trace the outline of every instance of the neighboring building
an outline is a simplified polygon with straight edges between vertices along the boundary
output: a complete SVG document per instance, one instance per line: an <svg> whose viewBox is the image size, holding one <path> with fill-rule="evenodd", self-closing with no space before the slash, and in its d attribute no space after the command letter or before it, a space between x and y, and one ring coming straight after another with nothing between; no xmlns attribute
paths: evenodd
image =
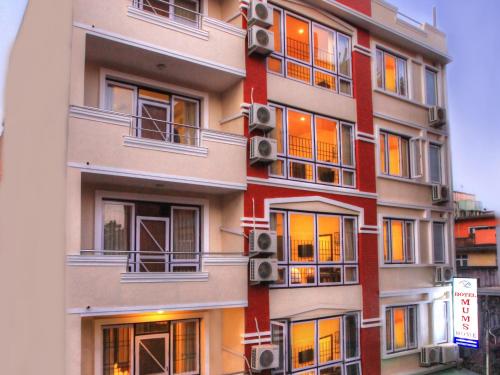
<svg viewBox="0 0 500 375"><path fill-rule="evenodd" d="M435 276L453 265L452 206L448 199L451 183L449 129L442 108L446 108L446 65L449 61L444 34L433 26L402 18L396 8L380 0L302 1L269 0L272 26L266 23L265 9L256 15L273 36L252 27L252 49L247 44L247 3L234 0L52 0L50 6L40 0L31 0L11 60L7 87L6 128L2 140L3 171L0 186L0 241L5 269L0 279L9 307L0 313L5 373L70 375L195 374L239 374L266 363L268 352L249 365L255 345L275 344L280 358L273 373L331 375L427 373L447 366L419 367L422 346L451 342L451 286ZM275 256L256 250L276 246ZM276 118L273 131L266 124ZM271 52L263 45L275 42Z"/></svg>
<svg viewBox="0 0 500 375"><path fill-rule="evenodd" d="M483 209L481 202L477 201L474 195L458 192L454 192L455 212L455 238L456 262L457 276L462 277L467 277L478 278L480 287L500 286L500 282L498 270L497 237L497 233L499 222L494 212Z"/></svg>

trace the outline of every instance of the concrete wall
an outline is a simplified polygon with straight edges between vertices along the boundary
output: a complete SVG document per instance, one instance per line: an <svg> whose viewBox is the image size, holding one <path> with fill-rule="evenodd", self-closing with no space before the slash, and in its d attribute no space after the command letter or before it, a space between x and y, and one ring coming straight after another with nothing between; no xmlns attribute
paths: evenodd
<svg viewBox="0 0 500 375"><path fill-rule="evenodd" d="M0 183L0 246L4 267L0 275L0 293L6 303L0 313L0 329L3 339L0 344L0 360L2 364L2 374L39 374L66 375L64 359L65 344L64 281L65 173L66 131L69 89L71 25L72 2L59 0L31 0L28 6L22 26L11 55L6 87L5 128L2 153L3 173Z"/></svg>

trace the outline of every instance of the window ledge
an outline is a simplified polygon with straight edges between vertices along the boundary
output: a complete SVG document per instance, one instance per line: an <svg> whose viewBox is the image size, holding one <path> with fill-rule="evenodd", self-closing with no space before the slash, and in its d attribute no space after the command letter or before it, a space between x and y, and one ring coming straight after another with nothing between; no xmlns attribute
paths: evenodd
<svg viewBox="0 0 500 375"><path fill-rule="evenodd" d="M165 273L161 272L155 273L135 273L123 272L121 275L121 283L164 283L187 282L207 282L209 277L208 272L183 272Z"/></svg>
<svg viewBox="0 0 500 375"><path fill-rule="evenodd" d="M378 267L380 268L384 268L388 269L393 268L425 268L441 266L443 264L430 264L418 263L420 264L412 263L395 263L391 264L383 264Z"/></svg>
<svg viewBox="0 0 500 375"><path fill-rule="evenodd" d="M420 353L421 348L416 348L416 349L407 350L389 354L384 353L382 356L382 359L388 359L400 357L409 355L413 355L419 353Z"/></svg>
<svg viewBox="0 0 500 375"><path fill-rule="evenodd" d="M175 31L183 33L204 40L208 40L209 36L208 32L170 19L165 17L153 15L148 12L138 9L132 6L128 6L128 15L131 17Z"/></svg>
<svg viewBox="0 0 500 375"><path fill-rule="evenodd" d="M400 100L409 104L411 104L427 110L431 107L424 104L408 98L395 94L389 92L379 88L375 88L374 91L375 92Z"/></svg>
<svg viewBox="0 0 500 375"><path fill-rule="evenodd" d="M379 173L377 176L379 178L391 180L401 182L419 185L424 186L432 187L433 184L431 183L420 181L415 179L399 177L395 176L387 175Z"/></svg>
<svg viewBox="0 0 500 375"><path fill-rule="evenodd" d="M124 146L140 148L182 154L194 156L205 157L208 155L208 149L203 147L191 146L184 145L173 143L166 142L147 139L139 138L128 136L124 136Z"/></svg>
<svg viewBox="0 0 500 375"><path fill-rule="evenodd" d="M90 255L72 254L68 254L66 258L66 264L69 266L117 266L125 268L127 261L127 256L117 255Z"/></svg>

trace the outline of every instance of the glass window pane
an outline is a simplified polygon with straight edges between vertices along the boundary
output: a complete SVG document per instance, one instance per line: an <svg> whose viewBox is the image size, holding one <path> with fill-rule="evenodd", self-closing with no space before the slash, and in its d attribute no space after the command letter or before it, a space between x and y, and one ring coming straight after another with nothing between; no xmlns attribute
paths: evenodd
<svg viewBox="0 0 500 375"><path fill-rule="evenodd" d="M309 181L313 181L313 166L310 164L291 161L289 163L289 177L293 179L299 179Z"/></svg>
<svg viewBox="0 0 500 375"><path fill-rule="evenodd" d="M319 371L319 375L342 375L342 367L339 365L335 365L337 366L334 366L322 368ZM311 374L315 375L314 372Z"/></svg>
<svg viewBox="0 0 500 375"><path fill-rule="evenodd" d="M355 229L355 219L351 218L344 218L344 233L343 237L344 241L344 261L348 262L351 261L356 261L357 257L356 240L355 241L356 236Z"/></svg>
<svg viewBox="0 0 500 375"><path fill-rule="evenodd" d="M269 170L269 174L273 176L283 177L287 177L285 175L285 164L284 160L278 159L270 164Z"/></svg>
<svg viewBox="0 0 500 375"><path fill-rule="evenodd" d="M351 55L350 38L341 34L338 34L338 57L339 73L349 77L351 76Z"/></svg>
<svg viewBox="0 0 500 375"><path fill-rule="evenodd" d="M414 246L414 227L412 222L405 222L405 256L406 262L413 262Z"/></svg>
<svg viewBox="0 0 500 375"><path fill-rule="evenodd" d="M172 251L177 254L172 255L174 260L195 260L197 256L196 254L198 247L197 241L198 215L198 211L193 209L188 209L174 208L172 212L173 229L172 240Z"/></svg>
<svg viewBox="0 0 500 375"><path fill-rule="evenodd" d="M386 309L385 320L386 318L386 325L385 323L386 329L386 351L388 352L392 351L392 310L390 309Z"/></svg>
<svg viewBox="0 0 500 375"><path fill-rule="evenodd" d="M377 87L383 89L383 74L384 68L383 57L383 53L381 50L377 50L376 53L376 67L377 73L376 71L377 77Z"/></svg>
<svg viewBox="0 0 500 375"><path fill-rule="evenodd" d="M199 10L199 0L174 0L173 4L177 6L174 7L174 18L176 21L191 24L196 24L198 19L197 13Z"/></svg>
<svg viewBox="0 0 500 375"><path fill-rule="evenodd" d="M323 319L318 322L319 357L319 365L334 361L341 360L341 322L340 318L335 318L333 319Z"/></svg>
<svg viewBox="0 0 500 375"><path fill-rule="evenodd" d="M174 374L179 374L197 372L199 359L198 354L198 321L175 321L172 325L173 341L172 339L173 371Z"/></svg>
<svg viewBox="0 0 500 375"><path fill-rule="evenodd" d="M403 222L398 220L391 220L391 249L392 261L397 262L403 262L405 258L404 257L403 233Z"/></svg>
<svg viewBox="0 0 500 375"><path fill-rule="evenodd" d="M167 333L169 332L170 322L168 321L160 321L156 322L150 322L138 323L134 324L134 332L136 336L139 335L158 333Z"/></svg>
<svg viewBox="0 0 500 375"><path fill-rule="evenodd" d="M385 90L396 93L397 92L396 77L396 58L384 52L384 63L385 67L384 71L385 81Z"/></svg>
<svg viewBox="0 0 500 375"><path fill-rule="evenodd" d="M358 270L357 266L344 266L344 282L347 283L356 283L359 281L358 278Z"/></svg>
<svg viewBox="0 0 500 375"><path fill-rule="evenodd" d="M351 81L340 78L339 79L339 92L342 94L349 95L347 96L352 96L352 83Z"/></svg>
<svg viewBox="0 0 500 375"><path fill-rule="evenodd" d="M389 174L397 176L401 176L401 165L400 154L401 156L400 147L400 137L391 134L388 135L389 159Z"/></svg>
<svg viewBox="0 0 500 375"><path fill-rule="evenodd" d="M314 85L320 87L328 89L334 91L336 91L336 77L330 74L317 70L315 70L314 73Z"/></svg>
<svg viewBox="0 0 500 375"><path fill-rule="evenodd" d="M346 364L345 366L346 370L345 375L360 375L361 373L360 363L358 362L354 363Z"/></svg>
<svg viewBox="0 0 500 375"><path fill-rule="evenodd" d="M197 145L198 135L198 130L194 128L199 127L198 120L198 102L176 98L174 99L173 134L173 142L189 145Z"/></svg>
<svg viewBox="0 0 500 375"><path fill-rule="evenodd" d="M319 283L322 284L328 284L341 283L342 281L342 268L340 267L319 267Z"/></svg>
<svg viewBox="0 0 500 375"><path fill-rule="evenodd" d="M390 262L390 251L389 232L389 221L385 220L384 219L383 226L383 236L384 256L384 261L386 262Z"/></svg>
<svg viewBox="0 0 500 375"><path fill-rule="evenodd" d="M276 9L273 9L273 25L270 29L274 34L274 51L278 53L282 53L282 36L281 11Z"/></svg>
<svg viewBox="0 0 500 375"><path fill-rule="evenodd" d="M132 207L131 205L116 203L104 203L104 223L103 234L104 238L103 245L103 250L112 250L129 251L131 248L130 243L132 211Z"/></svg>
<svg viewBox="0 0 500 375"><path fill-rule="evenodd" d="M343 185L347 187L354 187L355 185L354 171L345 170L343 171L343 175L342 182L343 180Z"/></svg>
<svg viewBox="0 0 500 375"><path fill-rule="evenodd" d="M287 55L293 58L306 62L310 62L310 43L309 24L307 21L299 19L287 13L286 18L286 37Z"/></svg>
<svg viewBox="0 0 500 375"><path fill-rule="evenodd" d="M140 114L138 134L139 137L144 138L163 141L170 141L170 134L168 131L168 110L166 104L151 102L146 102L140 101Z"/></svg>
<svg viewBox="0 0 500 375"><path fill-rule="evenodd" d="M398 86L398 93L403 96L407 96L406 67L406 61L402 59L398 58L397 61Z"/></svg>
<svg viewBox="0 0 500 375"><path fill-rule="evenodd" d="M154 101L169 102L170 100L170 95L161 92L140 88L139 91L139 97L143 99L150 99Z"/></svg>
<svg viewBox="0 0 500 375"><path fill-rule="evenodd" d="M312 267L290 267L290 285L314 285L316 282L316 268Z"/></svg>
<svg viewBox="0 0 500 375"><path fill-rule="evenodd" d="M292 368L293 370L311 366L316 364L315 345L315 322L311 321L311 322L296 323L292 324L291 333L291 344Z"/></svg>
<svg viewBox="0 0 500 375"><path fill-rule="evenodd" d="M127 325L120 327L103 328L103 375L127 374L131 374L131 358L130 353L131 349L130 344L131 337L130 336L130 329Z"/></svg>
<svg viewBox="0 0 500 375"><path fill-rule="evenodd" d="M409 177L409 143L408 139L401 138L401 166L402 176L405 177Z"/></svg>
<svg viewBox="0 0 500 375"><path fill-rule="evenodd" d="M267 66L269 71L279 74L283 74L283 60L274 56L269 56L267 60Z"/></svg>
<svg viewBox="0 0 500 375"><path fill-rule="evenodd" d="M336 216L318 216L317 223L318 221L318 230L319 262L341 262L340 236L340 217Z"/></svg>
<svg viewBox="0 0 500 375"><path fill-rule="evenodd" d="M406 349L406 310L405 306L400 308L393 308L393 320L394 342L394 350Z"/></svg>
<svg viewBox="0 0 500 375"><path fill-rule="evenodd" d="M284 227L285 214L280 212L271 212L270 219L270 230L276 231L277 237L277 257L278 261L285 261L285 225Z"/></svg>
<svg viewBox="0 0 500 375"><path fill-rule="evenodd" d="M344 321L345 325L344 331L345 330L344 336L345 344L345 358L347 359L359 357L360 353L359 352L358 320L358 315L355 314L345 315Z"/></svg>
<svg viewBox="0 0 500 375"><path fill-rule="evenodd" d="M144 5L143 6L143 10L147 11L159 16L168 17L170 9L169 10L170 5L164 0L147 0L149 1L139 2Z"/></svg>
<svg viewBox="0 0 500 375"><path fill-rule="evenodd" d="M311 68L300 64L293 63L293 62L288 60L287 63L287 76L304 82L308 84L310 84L311 80Z"/></svg>
<svg viewBox="0 0 500 375"><path fill-rule="evenodd" d="M309 214L289 213L289 246L291 258L291 261L298 262L313 262L315 250L314 239L315 235L314 230L314 216Z"/></svg>
<svg viewBox="0 0 500 375"><path fill-rule="evenodd" d="M288 155L308 159L312 159L313 155L312 140L312 132L311 127L312 117L310 114L289 110L288 113Z"/></svg>
<svg viewBox="0 0 500 375"><path fill-rule="evenodd" d="M354 165L354 161L353 138L353 126L343 124L342 127L342 164L351 166Z"/></svg>
<svg viewBox="0 0 500 375"><path fill-rule="evenodd" d="M321 166L317 165L317 180L318 182L330 184L339 185L340 177L340 169L331 167Z"/></svg>
<svg viewBox="0 0 500 375"><path fill-rule="evenodd" d="M339 151L338 146L338 122L336 121L321 117L316 117L315 121L316 133L316 159L319 161L338 164L338 155Z"/></svg>
<svg viewBox="0 0 500 375"><path fill-rule="evenodd" d="M274 129L269 133L271 137L275 139L277 142L277 150L278 154L284 154L285 150L284 149L284 139L285 135L284 130L284 120L283 118L284 112L283 108L279 107L273 107L275 108L276 118L276 125Z"/></svg>
<svg viewBox="0 0 500 375"><path fill-rule="evenodd" d="M426 90L426 104L430 106L434 106L437 105L437 77L436 73L428 69L425 70Z"/></svg>
<svg viewBox="0 0 500 375"><path fill-rule="evenodd" d="M284 371L285 359L286 361L285 354L286 354L285 347L287 343L285 335L286 335L286 327L279 323L271 322L271 341L273 345L277 345L279 348L279 366L278 370Z"/></svg>
<svg viewBox="0 0 500 375"><path fill-rule="evenodd" d="M107 109L111 111L129 114L133 115L135 106L135 91L131 88L121 86L110 83L108 83L107 90Z"/></svg>
<svg viewBox="0 0 500 375"><path fill-rule="evenodd" d="M431 182L440 183L441 183L441 148L440 146L431 144L429 147L430 155L430 176Z"/></svg>
<svg viewBox="0 0 500 375"><path fill-rule="evenodd" d="M383 173L387 173L386 156L386 135L382 133L380 134L379 143L379 149L380 153L379 157L380 161L380 171Z"/></svg>
<svg viewBox="0 0 500 375"><path fill-rule="evenodd" d="M435 301L433 305L433 325L434 341L437 343L441 343L446 342L448 337L447 332L448 317L447 308L447 301Z"/></svg>
<svg viewBox="0 0 500 375"><path fill-rule="evenodd" d="M314 65L330 71L335 71L335 36L334 32L330 30L317 25L313 25L314 58Z"/></svg>
<svg viewBox="0 0 500 375"><path fill-rule="evenodd" d="M445 259L444 242L444 224L440 223L433 223L433 254L435 263L444 263Z"/></svg>
<svg viewBox="0 0 500 375"><path fill-rule="evenodd" d="M417 307L415 306L411 306L409 307L408 308L408 347L409 349L417 347L418 343L417 342Z"/></svg>

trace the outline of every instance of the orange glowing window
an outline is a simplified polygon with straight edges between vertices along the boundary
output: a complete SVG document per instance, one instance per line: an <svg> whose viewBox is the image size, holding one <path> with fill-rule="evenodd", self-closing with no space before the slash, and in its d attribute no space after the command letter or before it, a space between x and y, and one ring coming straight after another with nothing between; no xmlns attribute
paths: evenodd
<svg viewBox="0 0 500 375"><path fill-rule="evenodd" d="M295 323L292 326L291 333L292 369L298 369L315 365L316 361L316 348L315 341L316 329L314 320L309 322Z"/></svg>
<svg viewBox="0 0 500 375"><path fill-rule="evenodd" d="M282 52L282 34L281 15L281 11L277 9L273 9L273 25L270 29L274 34L274 51L281 54Z"/></svg>
<svg viewBox="0 0 500 375"><path fill-rule="evenodd" d="M340 236L340 217L336 216L318 216L318 230L319 262L339 262L341 259Z"/></svg>
<svg viewBox="0 0 500 375"><path fill-rule="evenodd" d="M335 71L335 33L331 30L317 25L313 25L314 56L314 64L317 66L329 71Z"/></svg>
<svg viewBox="0 0 500 375"><path fill-rule="evenodd" d="M393 323L394 345L394 350L404 349L406 346L406 308L394 308L393 311Z"/></svg>
<svg viewBox="0 0 500 375"><path fill-rule="evenodd" d="M389 353L413 349L418 346L417 333L417 306L413 305L408 306L402 306L387 308L386 311L386 352Z"/></svg>
<svg viewBox="0 0 500 375"><path fill-rule="evenodd" d="M386 135L382 133L381 132L379 141L380 161L380 171L383 173L387 173L386 160L386 146L385 148L386 142Z"/></svg>
<svg viewBox="0 0 500 375"><path fill-rule="evenodd" d="M376 58L377 70L377 87L401 96L407 96L407 61L404 59L396 56L384 51L377 49Z"/></svg>
<svg viewBox="0 0 500 375"><path fill-rule="evenodd" d="M335 318L333 319L327 319L319 320L318 326L319 346L319 364L322 364L341 359L341 349L340 351L341 343L340 339L341 329L341 325L340 318Z"/></svg>
<svg viewBox="0 0 500 375"><path fill-rule="evenodd" d="M408 178L410 177L410 160L409 139L398 135L381 132L379 141L380 145L380 167L381 173L387 174L393 176Z"/></svg>
<svg viewBox="0 0 500 375"><path fill-rule="evenodd" d="M289 215L289 244L291 252L291 261L308 262L313 262L315 250L314 249L314 215L293 213Z"/></svg>
<svg viewBox="0 0 500 375"><path fill-rule="evenodd" d="M389 156L389 174L398 176L401 175L401 163L400 158L401 154L400 147L400 137L393 135L389 135L388 138L389 150L388 148Z"/></svg>
<svg viewBox="0 0 500 375"><path fill-rule="evenodd" d="M412 263L414 260L414 225L413 221L405 220L385 219L383 225L383 235L384 257L385 263Z"/></svg>
<svg viewBox="0 0 500 375"><path fill-rule="evenodd" d="M286 18L286 51L288 56L304 62L310 62L311 58L310 53L310 41L309 22L298 18L287 13Z"/></svg>
<svg viewBox="0 0 500 375"><path fill-rule="evenodd" d="M385 54L385 58L384 61L385 69L384 74L385 72L385 89L388 91L395 92L397 91L396 76L396 58L390 55Z"/></svg>
<svg viewBox="0 0 500 375"><path fill-rule="evenodd" d="M392 260L395 262L400 262L404 261L404 255L403 232L403 225L402 221L393 220L391 223L391 246Z"/></svg>
<svg viewBox="0 0 500 375"><path fill-rule="evenodd" d="M337 121L320 117L316 117L315 125L316 129L316 154L317 160L330 163L338 164L338 155L339 151L338 146L338 125Z"/></svg>
<svg viewBox="0 0 500 375"><path fill-rule="evenodd" d="M269 56L267 60L267 66L269 71L272 72L279 74L283 74L283 67L282 60L283 59L272 56Z"/></svg>
<svg viewBox="0 0 500 375"><path fill-rule="evenodd" d="M312 116L306 113L289 110L288 113L288 155L308 159L312 159L313 155L312 130Z"/></svg>

